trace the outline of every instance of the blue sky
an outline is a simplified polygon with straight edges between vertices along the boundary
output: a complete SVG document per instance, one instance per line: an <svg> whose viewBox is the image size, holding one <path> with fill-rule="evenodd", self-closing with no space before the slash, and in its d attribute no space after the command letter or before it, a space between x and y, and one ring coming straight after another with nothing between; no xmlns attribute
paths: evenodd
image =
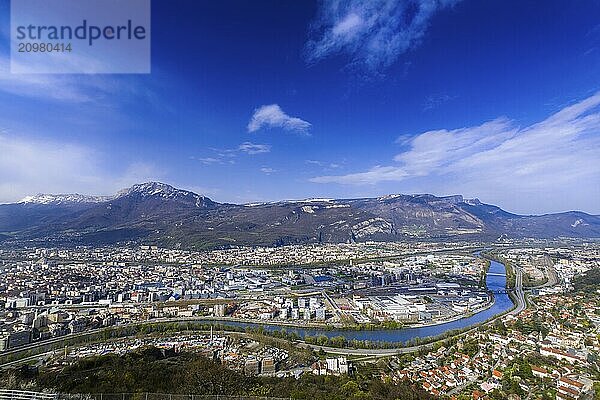
<svg viewBox="0 0 600 400"><path fill-rule="evenodd" d="M249 202L314 197L357 197L401 193L464 194L518 213L544 213L576 209L600 214L600 4L596 1L356 1L152 1L152 73L148 75L71 75L9 74L9 1L0 0L0 202L10 202L38 192L108 194L139 181L158 180L202 193L218 201Z"/></svg>

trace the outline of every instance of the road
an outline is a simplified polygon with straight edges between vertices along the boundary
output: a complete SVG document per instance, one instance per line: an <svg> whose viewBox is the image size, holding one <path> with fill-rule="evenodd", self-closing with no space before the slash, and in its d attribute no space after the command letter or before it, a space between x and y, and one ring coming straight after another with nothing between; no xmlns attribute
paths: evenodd
<svg viewBox="0 0 600 400"><path fill-rule="evenodd" d="M515 266L515 288L513 293L515 297L517 303L515 308L508 313L512 315L515 315L523 311L526 307L526 303L525 296L523 288L523 271L519 266Z"/></svg>
<svg viewBox="0 0 600 400"><path fill-rule="evenodd" d="M329 304L331 309L332 309L336 317L340 320L342 319L342 312L335 301L330 297L326 290L323 290L321 293L325 300L325 302Z"/></svg>
<svg viewBox="0 0 600 400"><path fill-rule="evenodd" d="M470 385L476 382L480 379L480 376L476 376L471 378L461 384L454 387L447 391L446 395L451 396L462 391L464 389ZM482 353L481 349L474 357L475 358L480 357ZM494 369L495 369L500 360L499 359L494 367Z"/></svg>
<svg viewBox="0 0 600 400"><path fill-rule="evenodd" d="M61 353L61 350L55 350L23 358L10 362L5 363L0 365L0 369L8 369L27 363L31 361L35 361L38 363L42 362L50 358L56 354Z"/></svg>
<svg viewBox="0 0 600 400"><path fill-rule="evenodd" d="M15 349L0 353L0 357L4 357L18 354L22 352L31 352L37 350L41 350L41 354L29 356L25 359L16 360L0 364L0 368L4 368L9 365L17 365L21 362L40 359L49 352L56 349L58 343L62 348L65 341L88 336L92 336L115 328L128 328L143 325L161 323L159 324L176 322L183 323L189 322L210 321L205 318L165 318L153 320L136 322L112 327L101 328L84 332L62 336L20 347ZM298 340L297 345L301 347L314 349L318 351L322 349L328 353L344 355L356 355L376 357L382 357L400 354L412 353L424 348L431 347L436 343L441 342L447 339L447 338L434 342L415 346L385 349L360 349L338 348L315 345L309 344ZM515 288L513 293L516 304L515 308L507 313L511 315L515 315L523 311L526 307L526 303L523 288L523 273L520 267L516 266L515 276ZM498 316L457 335L454 337L459 337L475 331L479 326L491 324L501 316ZM241 332L233 332L231 333L245 334Z"/></svg>
<svg viewBox="0 0 600 400"><path fill-rule="evenodd" d="M537 287L538 288L547 287L551 287L556 285L559 283L557 275L556 270L554 267L554 264L551 258L548 254L545 254L544 259L545 266L547 278L548 278L546 283Z"/></svg>
<svg viewBox="0 0 600 400"><path fill-rule="evenodd" d="M523 272L521 268L515 265L515 288L514 292L515 298L517 303L514 309L509 312L509 314L515 315L519 313L525 309L527 304L526 303L522 283L523 285ZM468 381L459 386L456 387L447 392L447 395L450 396L460 391L469 385L476 382L481 378L478 376L468 380ZM495 370L500 362L500 359L498 359L492 369Z"/></svg>

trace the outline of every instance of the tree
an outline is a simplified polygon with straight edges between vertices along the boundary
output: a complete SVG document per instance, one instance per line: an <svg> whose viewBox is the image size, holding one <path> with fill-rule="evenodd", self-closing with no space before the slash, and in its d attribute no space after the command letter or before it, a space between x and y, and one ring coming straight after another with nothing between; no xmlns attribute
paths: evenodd
<svg viewBox="0 0 600 400"><path fill-rule="evenodd" d="M598 382L594 382L593 387L594 392L595 394L595 398L600 398L600 382L596 381Z"/></svg>

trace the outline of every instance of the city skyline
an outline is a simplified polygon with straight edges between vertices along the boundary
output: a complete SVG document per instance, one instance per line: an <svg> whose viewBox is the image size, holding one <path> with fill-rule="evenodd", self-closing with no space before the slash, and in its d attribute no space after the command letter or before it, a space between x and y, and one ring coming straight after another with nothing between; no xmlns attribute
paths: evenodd
<svg viewBox="0 0 600 400"><path fill-rule="evenodd" d="M600 44L599 5L590 1L577 6L551 1L542 9L533 3L448 1L378 2L371 3L326 1L322 3L281 4L277 2L201 4L180 1L175 3L152 2L153 16L174 13L174 18L153 18L151 75L71 75L9 74L9 41L0 40L0 203L13 202L37 193L73 193L109 195L132 184L158 180L208 196L215 201L241 203L320 197L334 198L375 197L392 193L448 195L459 194L523 214L539 214L572 210L599 214L600 180ZM9 22L8 0L0 1L0 37L7 38Z"/></svg>

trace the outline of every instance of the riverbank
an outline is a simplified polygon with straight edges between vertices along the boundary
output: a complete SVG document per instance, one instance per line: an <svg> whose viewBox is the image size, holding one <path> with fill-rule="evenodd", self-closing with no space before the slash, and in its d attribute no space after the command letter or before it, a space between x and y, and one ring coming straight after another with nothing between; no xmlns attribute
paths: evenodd
<svg viewBox="0 0 600 400"><path fill-rule="evenodd" d="M327 348L321 345L308 343L301 338L324 336L328 338L343 337L346 345L367 346L369 351L378 346L383 347L390 352L405 351L412 351L439 341L461 335L493 321L507 313L517 314L527 306L521 301L521 296L515 296L515 302L506 294L498 294L490 307L471 316L431 326L409 327L396 330L374 330L370 331L331 329L324 329L276 324L265 324L256 322L226 321L221 323L216 319L201 317L181 319L177 318L143 321L115 327L109 327L51 339L35 343L0 354L0 363L31 356L87 341L115 337L111 332L116 331L124 335L129 334L145 333L155 325L167 325L183 327L195 323L200 326L204 322L210 322L206 325L210 330L210 325L224 331L240 332L253 331L257 333L265 333L274 337L273 333L292 328L289 333L295 335L294 341L300 345L315 346L314 348ZM488 284L491 290L505 287L505 277L496 275L488 275ZM505 268L503 265L494 261L490 268L491 273L496 273Z"/></svg>
<svg viewBox="0 0 600 400"><path fill-rule="evenodd" d="M206 316L194 318L194 320L202 320L220 322L226 323L229 322L243 323L257 325L264 325L304 329L310 329L328 331L368 331L389 330L391 331L403 329L432 327L469 318L494 306L495 302L495 297L492 293L490 300L482 307L476 309L466 314L458 314L452 317L446 319L420 323L401 323L397 326L376 323L356 324L319 323L307 322L309 323L280 320L259 320L246 318L230 317L220 317Z"/></svg>

